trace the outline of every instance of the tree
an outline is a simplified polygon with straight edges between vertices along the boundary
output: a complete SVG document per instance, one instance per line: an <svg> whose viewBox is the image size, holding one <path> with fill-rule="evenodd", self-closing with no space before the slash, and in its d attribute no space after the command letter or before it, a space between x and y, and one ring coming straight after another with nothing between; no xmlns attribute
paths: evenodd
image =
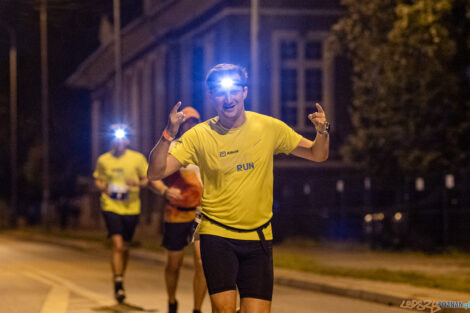
<svg viewBox="0 0 470 313"><path fill-rule="evenodd" d="M469 119L470 115L469 82L465 73L470 64L469 54L470 46L470 4L464 0L414 0L410 1L392 0L343 0L349 12L334 27L334 44L350 58L353 64L353 90L354 96L351 112L354 133L350 135L342 149L343 156L369 173L378 176L398 176L402 174L422 175L433 172L455 171L459 168L469 166L468 139L470 135Z"/></svg>

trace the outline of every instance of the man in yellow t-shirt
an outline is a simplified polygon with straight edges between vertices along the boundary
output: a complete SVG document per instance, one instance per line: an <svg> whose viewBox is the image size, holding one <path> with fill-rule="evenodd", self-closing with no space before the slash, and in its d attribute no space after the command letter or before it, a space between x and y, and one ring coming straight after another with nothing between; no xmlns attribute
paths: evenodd
<svg viewBox="0 0 470 313"><path fill-rule="evenodd" d="M129 142L125 134L125 129L115 126L115 138L112 143L112 149L98 158L95 170L93 174L96 186L101 192L101 206L103 215L108 231L108 235L112 241L112 246L111 265L113 274L115 298L120 304L125 298L125 293L123 285L123 278L126 268L129 256L129 248L135 229L137 225L141 206L139 193L140 189L148 184L148 180L146 174L148 166L146 158L142 154L127 148Z"/></svg>
<svg viewBox="0 0 470 313"><path fill-rule="evenodd" d="M171 140L176 134L184 118L184 113L177 111L181 103L177 103L170 113L168 124L159 141L151 152L148 174L149 179L154 180L168 176L184 166L194 164L199 166L204 187L202 201L202 209L203 219L199 229L202 261L212 305L213 312L236 312L236 288L238 287L242 312L270 312L273 286L272 234L270 222L272 215L273 171L273 155L281 153L290 154L317 162L325 161L328 157L329 145L329 125L322 107L316 103L317 111L307 116L315 126L317 134L313 142L301 136L280 120L253 112L245 111L244 104L248 91L246 70L238 66L230 64L219 64L209 71L206 81L210 99L215 106L218 116L195 126L184 134L173 148L169 150Z"/></svg>

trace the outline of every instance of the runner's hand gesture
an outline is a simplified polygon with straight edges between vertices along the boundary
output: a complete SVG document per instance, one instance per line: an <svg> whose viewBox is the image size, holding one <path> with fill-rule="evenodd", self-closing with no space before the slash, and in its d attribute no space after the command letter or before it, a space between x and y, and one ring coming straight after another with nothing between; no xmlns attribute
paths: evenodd
<svg viewBox="0 0 470 313"><path fill-rule="evenodd" d="M183 122L186 115L182 112L178 112L178 110L181 105L181 101L179 101L172 109L170 112L169 117L168 123L166 127L166 130L169 136L174 137L176 137L177 134L180 126Z"/></svg>
<svg viewBox="0 0 470 313"><path fill-rule="evenodd" d="M309 120L314 124L317 131L325 131L326 129L326 124L327 122L325 113L323 109L320 105L319 103L316 103L317 112L308 115Z"/></svg>

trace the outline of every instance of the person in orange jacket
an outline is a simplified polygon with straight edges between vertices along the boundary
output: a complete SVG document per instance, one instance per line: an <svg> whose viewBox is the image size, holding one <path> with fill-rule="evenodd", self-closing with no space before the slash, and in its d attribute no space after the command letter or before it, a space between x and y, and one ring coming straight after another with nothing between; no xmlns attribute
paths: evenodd
<svg viewBox="0 0 470 313"><path fill-rule="evenodd" d="M160 180L152 182L152 189L163 196L166 200L164 211L164 231L162 245L167 251L167 260L165 268L165 280L168 297L169 313L176 313L178 304L176 297L176 293L179 275L183 260L184 252L184 247L188 245L192 240L194 222L197 208L201 205L202 189L202 185L198 167L194 165L189 165L166 178L164 181ZM199 240L194 240L194 263L195 273L193 282L194 298L194 306L193 313L200 313L201 306L206 292L206 284L201 261ZM200 115L193 107L186 107L182 110L185 114L185 120L181 127L180 135L187 131L200 122Z"/></svg>

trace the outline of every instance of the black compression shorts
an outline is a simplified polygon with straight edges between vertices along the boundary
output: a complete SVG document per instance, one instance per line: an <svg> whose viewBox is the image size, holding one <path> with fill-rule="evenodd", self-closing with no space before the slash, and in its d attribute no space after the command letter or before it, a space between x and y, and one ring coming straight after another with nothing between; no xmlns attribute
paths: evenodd
<svg viewBox="0 0 470 313"><path fill-rule="evenodd" d="M122 215L107 211L102 211L108 232L108 237L118 234L122 236L124 241L131 242L135 231L135 229L138 223L139 215Z"/></svg>
<svg viewBox="0 0 470 313"><path fill-rule="evenodd" d="M209 294L213 294L238 288L241 298L249 297L271 301L273 290L273 273L272 240L266 241L266 252L263 248L259 240L241 240L225 238L217 236L200 234L201 256Z"/></svg>
<svg viewBox="0 0 470 313"><path fill-rule="evenodd" d="M163 247L170 251L178 251L183 249L191 241L193 225L194 223L192 220L191 222L179 223L170 223L166 222L164 225L164 230L162 244Z"/></svg>

